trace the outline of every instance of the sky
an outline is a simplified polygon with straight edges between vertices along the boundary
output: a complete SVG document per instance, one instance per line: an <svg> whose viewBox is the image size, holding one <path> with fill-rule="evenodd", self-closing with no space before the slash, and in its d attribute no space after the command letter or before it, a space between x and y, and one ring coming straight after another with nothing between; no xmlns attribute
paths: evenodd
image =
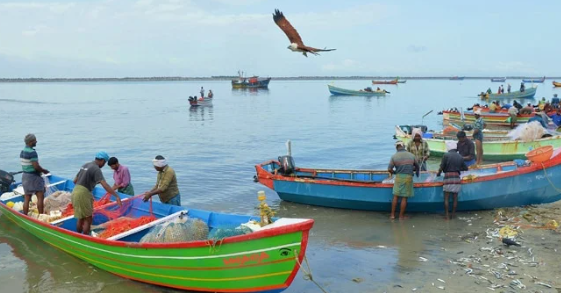
<svg viewBox="0 0 561 293"><path fill-rule="evenodd" d="M163 76L203 77L221 75L236 75L238 70L261 76L493 76L561 76L561 41L558 37L561 20L561 1L550 0L538 1L424 1L300 0L269 1L261 0L160 0L0 1L0 78L154 77ZM338 49L308 58L287 49L289 40L273 21L272 14L277 7L298 31L307 46Z"/></svg>

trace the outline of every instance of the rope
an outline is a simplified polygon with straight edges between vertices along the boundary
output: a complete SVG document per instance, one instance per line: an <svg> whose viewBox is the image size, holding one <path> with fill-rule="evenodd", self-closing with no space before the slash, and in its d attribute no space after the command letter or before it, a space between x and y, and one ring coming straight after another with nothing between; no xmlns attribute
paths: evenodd
<svg viewBox="0 0 561 293"><path fill-rule="evenodd" d="M557 192L561 193L561 189L557 188L549 178L547 174L546 169L543 163L541 163L542 167L544 171L544 174L546 178L550 184Z"/></svg>
<svg viewBox="0 0 561 293"><path fill-rule="evenodd" d="M325 289L314 280L310 266L306 256L304 254L304 260L306 264L307 270L304 268L298 258L298 250L294 250L295 259L300 268L304 274L304 280L308 280L313 282L322 292L327 293L328 293Z"/></svg>

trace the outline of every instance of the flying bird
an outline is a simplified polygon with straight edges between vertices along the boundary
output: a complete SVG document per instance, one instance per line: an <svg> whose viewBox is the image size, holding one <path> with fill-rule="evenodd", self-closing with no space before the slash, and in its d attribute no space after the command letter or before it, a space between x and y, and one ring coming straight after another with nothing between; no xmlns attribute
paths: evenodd
<svg viewBox="0 0 561 293"><path fill-rule="evenodd" d="M275 12L273 15L273 20L281 29L286 35L291 43L288 47L291 51L296 52L302 52L304 56L308 57L306 53L310 53L316 55L320 54L316 52L322 52L333 51L337 49L321 49L305 46L300 36L296 30L279 10L275 8Z"/></svg>

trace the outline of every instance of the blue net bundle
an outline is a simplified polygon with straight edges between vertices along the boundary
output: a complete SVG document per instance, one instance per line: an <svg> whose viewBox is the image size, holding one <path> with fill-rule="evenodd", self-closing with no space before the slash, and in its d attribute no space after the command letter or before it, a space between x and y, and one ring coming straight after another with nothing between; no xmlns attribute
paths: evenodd
<svg viewBox="0 0 561 293"><path fill-rule="evenodd" d="M139 243L170 243L203 240L208 239L209 231L208 225L200 219L192 219L190 218L186 220L173 221L160 224L153 227L151 229L147 234L140 239Z"/></svg>
<svg viewBox="0 0 561 293"><path fill-rule="evenodd" d="M252 233L252 231L249 227L243 226L219 226L221 227L216 227L211 230L208 236L208 239L215 240L221 240L225 238L230 237L248 234Z"/></svg>

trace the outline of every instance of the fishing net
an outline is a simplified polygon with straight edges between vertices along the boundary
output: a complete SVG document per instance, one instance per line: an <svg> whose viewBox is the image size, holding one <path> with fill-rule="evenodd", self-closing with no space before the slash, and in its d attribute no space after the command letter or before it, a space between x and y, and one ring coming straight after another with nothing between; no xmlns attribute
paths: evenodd
<svg viewBox="0 0 561 293"><path fill-rule="evenodd" d="M175 220L163 223L155 226L144 236L140 239L139 243L170 243L191 241L204 240L208 239L209 233L209 228L207 224L200 219L184 218L176 218Z"/></svg>
<svg viewBox="0 0 561 293"><path fill-rule="evenodd" d="M99 200L94 200L94 204L93 205L94 209L98 208L109 203L111 200L111 194L107 193ZM73 203L69 203L61 214L65 217L74 215L74 210L72 204Z"/></svg>
<svg viewBox="0 0 561 293"><path fill-rule="evenodd" d="M96 208L94 204L93 224L100 223L97 225L92 226L93 235L100 238L106 239L146 224L147 224L157 219L152 212L152 202L149 203L149 210L146 210L147 203L142 201L142 196L133 197L125 201L122 201L122 206L119 207L116 203L108 204L103 202L107 200L107 195L97 202L98 207Z"/></svg>
<svg viewBox="0 0 561 293"><path fill-rule="evenodd" d="M58 191L54 192L44 199L44 210L45 214L49 214L52 211L64 211L71 202L71 193L69 192L61 191Z"/></svg>
<svg viewBox="0 0 561 293"><path fill-rule="evenodd" d="M236 236L249 234L253 232L249 227L239 225L241 226L224 226L216 227L211 230L209 234L208 239L215 240L215 241L224 239L224 238Z"/></svg>
<svg viewBox="0 0 561 293"><path fill-rule="evenodd" d="M45 184L46 191L45 192L45 197L47 197L53 194L58 191L59 191L56 185L50 183L50 180L48 176L43 176L43 177Z"/></svg>
<svg viewBox="0 0 561 293"><path fill-rule="evenodd" d="M521 140L527 142L533 141L542 137L546 131L539 122L533 121L528 123L522 124L518 126L514 129L509 132L507 136L514 140Z"/></svg>

